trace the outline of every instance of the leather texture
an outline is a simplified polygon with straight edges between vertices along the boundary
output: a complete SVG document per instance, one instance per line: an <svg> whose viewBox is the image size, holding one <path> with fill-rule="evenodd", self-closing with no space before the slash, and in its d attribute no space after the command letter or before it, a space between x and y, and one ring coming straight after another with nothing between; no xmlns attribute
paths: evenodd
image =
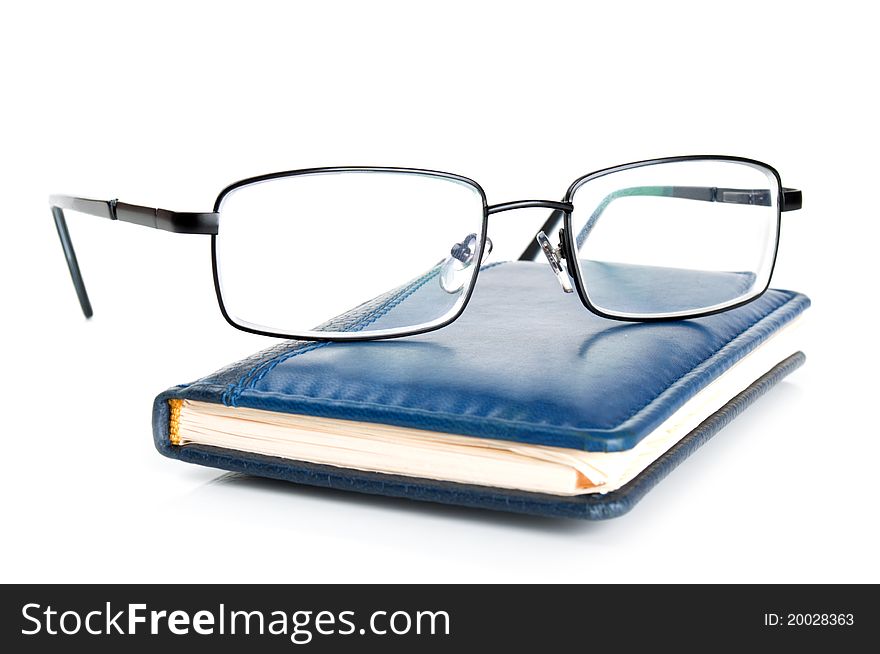
<svg viewBox="0 0 880 654"><path fill-rule="evenodd" d="M741 299L752 294L757 275L750 272L699 272L700 284L694 284L694 271L660 267L651 267L583 260L581 264L587 292L592 304L610 315L651 314L661 310L666 313L681 311L694 312L693 308L735 303Z"/></svg>
<svg viewBox="0 0 880 654"><path fill-rule="evenodd" d="M618 517L630 511L653 487L721 429L788 374L802 365L806 357L799 351L778 364L723 406L621 489L610 493L566 497L359 471L203 446L173 447L167 437L169 411L167 399L178 396L175 388L157 397L154 405L153 424L157 447L164 455L184 461L235 472L331 489L469 507L549 517L600 520Z"/></svg>
<svg viewBox="0 0 880 654"><path fill-rule="evenodd" d="M549 496L540 500L505 491L362 472L195 446L173 447L168 440L168 399L185 398L267 410L385 423L413 428L593 451L618 451L631 448L701 389L809 306L809 299L795 292L772 290L741 308L694 320L662 323L629 323L604 319L586 311L576 296L563 294L544 263L510 262L487 266L481 272L471 301L457 322L434 332L404 339L358 343L286 341L192 383L172 388L157 397L154 407L154 437L158 450L168 456L229 470L313 484L493 508L505 508L532 513L604 518L624 512L625 503L613 508L593 495L571 499ZM632 491L634 482L604 498ZM753 400L744 398L731 411L738 411ZM772 378L776 380L792 369L791 363Z"/></svg>
<svg viewBox="0 0 880 654"><path fill-rule="evenodd" d="M179 396L253 408L393 424L407 427L595 451L619 451L633 447L699 390L806 308L810 300L795 292L772 290L743 307L696 320L661 323L630 323L603 319L586 310L574 294L563 294L546 265L528 262L509 262L482 270L470 303L457 321L435 332L402 339L357 343L287 341L179 389Z"/></svg>

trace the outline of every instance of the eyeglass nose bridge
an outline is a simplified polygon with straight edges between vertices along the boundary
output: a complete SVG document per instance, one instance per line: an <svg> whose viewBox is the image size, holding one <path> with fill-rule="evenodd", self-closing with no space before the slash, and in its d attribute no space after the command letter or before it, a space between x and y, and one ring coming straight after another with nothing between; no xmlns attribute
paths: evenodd
<svg viewBox="0 0 880 654"><path fill-rule="evenodd" d="M521 201L507 202L488 206L487 213L489 215L506 211L529 208L546 208L566 212L570 212L574 209L572 203L562 201L540 200L521 200Z"/></svg>
<svg viewBox="0 0 880 654"><path fill-rule="evenodd" d="M488 207L488 214L518 209L533 208L544 208L554 210L537 234L535 239L521 255L519 260L534 261L540 252L544 254L553 273L559 282L564 293L573 293L573 275L569 268L571 259L569 246L565 238L564 228L559 230L559 245L554 248L545 232L552 231L553 226L561 222L564 214L573 212L573 203L563 201L537 200L524 200L493 205Z"/></svg>

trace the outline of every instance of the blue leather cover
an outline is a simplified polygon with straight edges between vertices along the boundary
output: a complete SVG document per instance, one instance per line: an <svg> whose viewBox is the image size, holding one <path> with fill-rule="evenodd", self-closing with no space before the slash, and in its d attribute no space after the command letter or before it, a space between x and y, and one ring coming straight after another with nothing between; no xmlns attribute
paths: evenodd
<svg viewBox="0 0 880 654"><path fill-rule="evenodd" d="M287 341L190 384L174 387L155 398L153 424L156 447L166 456L225 469L310 484L474 506L571 517L602 518L620 514L677 463L762 392L802 362L803 354L788 359L708 421L623 489L611 493L570 498L362 472L200 446L172 446L168 437L168 399L185 398L268 410L377 422L437 431L595 451L617 451L631 448L694 394L809 306L809 299L795 292L772 290L741 308L695 320L666 323L627 323L602 319L587 311L574 295L564 295L544 263L512 262L487 266L481 273L472 300L459 320L438 331L405 339L360 343L323 343Z"/></svg>

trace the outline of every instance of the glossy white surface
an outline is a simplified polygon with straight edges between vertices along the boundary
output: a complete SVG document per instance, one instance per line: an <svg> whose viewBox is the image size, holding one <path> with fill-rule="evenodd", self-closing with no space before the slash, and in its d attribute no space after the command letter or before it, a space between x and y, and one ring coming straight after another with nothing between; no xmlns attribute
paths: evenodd
<svg viewBox="0 0 880 654"><path fill-rule="evenodd" d="M880 229L875 203L878 102L869 83L879 47L860 3L838 2L833 11L803 2L793 9L752 1L714 9L702 3L644 3L641 9L549 2L531 7L448 2L432 12L410 3L352 3L344 10L319 5L203 5L157 2L141 12L113 3L57 3L15 4L0 29L0 55L4 61L2 119L3 236L1 240L3 473L0 477L0 581L765 581L880 581L876 475L877 257ZM744 155L767 161L781 171L784 183L804 189L804 211L785 214L774 286L801 290L813 297L805 366L723 431L621 519L603 523L553 521L354 495L232 476L162 458L153 447L149 420L155 394L271 344L271 339L241 333L222 321L213 293L207 237L181 236L71 213L70 228L96 312L92 322L81 317L46 201L50 193L71 193L180 210L208 211L222 186L249 175L305 166L360 164L419 166L459 173L480 181L492 202L561 197L570 181L591 170L641 158L701 152ZM507 212L489 219L494 261L513 257L541 225L546 211ZM746 466L761 483L743 488L737 472Z"/></svg>

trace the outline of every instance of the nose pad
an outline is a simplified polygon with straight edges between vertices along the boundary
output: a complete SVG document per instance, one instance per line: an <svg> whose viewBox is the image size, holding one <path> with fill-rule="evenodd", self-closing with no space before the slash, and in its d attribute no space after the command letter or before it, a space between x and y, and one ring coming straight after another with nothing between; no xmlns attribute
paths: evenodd
<svg viewBox="0 0 880 654"><path fill-rule="evenodd" d="M472 233L451 248L450 255L441 265L439 280L442 289L450 294L460 292L470 277L470 269L474 265L478 246L478 236ZM481 264L487 259L492 250L492 241L487 237L485 243Z"/></svg>
<svg viewBox="0 0 880 654"><path fill-rule="evenodd" d="M549 239L543 231L539 231L536 236L536 240L548 261L551 268L565 293L572 293L573 291L569 275L563 264L563 253L562 244L554 248Z"/></svg>

